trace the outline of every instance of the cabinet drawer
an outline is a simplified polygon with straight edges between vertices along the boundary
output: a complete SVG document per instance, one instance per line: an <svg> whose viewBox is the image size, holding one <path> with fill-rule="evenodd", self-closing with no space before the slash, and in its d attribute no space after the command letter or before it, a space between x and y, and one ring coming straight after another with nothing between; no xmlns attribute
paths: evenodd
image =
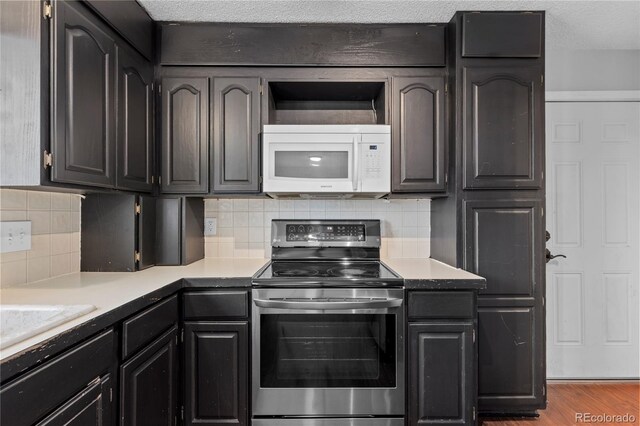
<svg viewBox="0 0 640 426"><path fill-rule="evenodd" d="M70 350L56 357L47 363L3 386L0 392L0 425L31 425L60 406L87 386L89 382L103 375L114 367L117 361L114 334L113 330L109 330Z"/></svg>
<svg viewBox="0 0 640 426"><path fill-rule="evenodd" d="M511 13L489 13L467 13L463 14L462 57L510 57L537 58L541 57L543 49L543 13L530 13L517 12Z"/></svg>
<svg viewBox="0 0 640 426"><path fill-rule="evenodd" d="M144 346L154 340L161 334L167 330L174 324L178 322L178 301L177 294L165 300L158 303L123 322L123 342L122 357L126 358L131 355Z"/></svg>
<svg viewBox="0 0 640 426"><path fill-rule="evenodd" d="M460 318L471 319L476 317L476 306L474 294L468 291L460 292L424 291L420 292L410 292L408 300L408 313L409 319L456 319Z"/></svg>
<svg viewBox="0 0 640 426"><path fill-rule="evenodd" d="M190 292L184 294L184 315L185 319L224 318L234 317L235 318L244 318L248 317L248 291L207 291L205 292Z"/></svg>

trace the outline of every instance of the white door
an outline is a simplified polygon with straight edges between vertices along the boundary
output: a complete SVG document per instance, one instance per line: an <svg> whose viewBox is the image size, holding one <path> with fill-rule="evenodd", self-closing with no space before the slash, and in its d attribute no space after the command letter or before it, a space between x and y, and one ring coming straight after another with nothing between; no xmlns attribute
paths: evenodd
<svg viewBox="0 0 640 426"><path fill-rule="evenodd" d="M640 169L640 102L547 102L546 110L547 229L552 234L547 246L552 254L565 254L567 259L558 258L547 263L547 365L549 378L636 378L640 377L639 330L639 307L640 219L639 215Z"/></svg>

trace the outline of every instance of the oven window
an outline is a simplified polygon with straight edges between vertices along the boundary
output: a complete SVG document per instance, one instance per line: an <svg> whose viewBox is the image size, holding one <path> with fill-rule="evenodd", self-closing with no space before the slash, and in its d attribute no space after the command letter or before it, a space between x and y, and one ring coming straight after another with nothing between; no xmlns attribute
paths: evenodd
<svg viewBox="0 0 640 426"><path fill-rule="evenodd" d="M300 178L315 179L348 179L348 163L349 151L274 151L275 163L274 173L276 177Z"/></svg>
<svg viewBox="0 0 640 426"><path fill-rule="evenodd" d="M281 314L263 314L260 318L260 382L262 388L357 387L396 387L396 326L394 314L367 315L363 314Z"/></svg>

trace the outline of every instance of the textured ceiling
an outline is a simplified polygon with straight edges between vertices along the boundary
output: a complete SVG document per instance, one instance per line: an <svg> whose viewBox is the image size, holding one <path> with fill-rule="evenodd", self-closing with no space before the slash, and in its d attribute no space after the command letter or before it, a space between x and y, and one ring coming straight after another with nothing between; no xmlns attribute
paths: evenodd
<svg viewBox="0 0 640 426"><path fill-rule="evenodd" d="M619 1L595 0L590 1L578 0L551 1L537 0L459 0L455 1L443 0L137 0L156 21L240 22L292 22L301 23L320 22L395 23L418 22L439 23L448 22L456 10L547 10L546 27L547 49L640 49L640 0Z"/></svg>

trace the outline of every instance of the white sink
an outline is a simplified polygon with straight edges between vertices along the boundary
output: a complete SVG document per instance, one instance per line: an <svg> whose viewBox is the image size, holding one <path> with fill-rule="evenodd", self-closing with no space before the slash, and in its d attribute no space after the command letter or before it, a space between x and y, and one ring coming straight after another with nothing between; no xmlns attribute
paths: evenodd
<svg viewBox="0 0 640 426"><path fill-rule="evenodd" d="M96 309L94 305L0 305L0 349L13 345L73 319L86 314Z"/></svg>

